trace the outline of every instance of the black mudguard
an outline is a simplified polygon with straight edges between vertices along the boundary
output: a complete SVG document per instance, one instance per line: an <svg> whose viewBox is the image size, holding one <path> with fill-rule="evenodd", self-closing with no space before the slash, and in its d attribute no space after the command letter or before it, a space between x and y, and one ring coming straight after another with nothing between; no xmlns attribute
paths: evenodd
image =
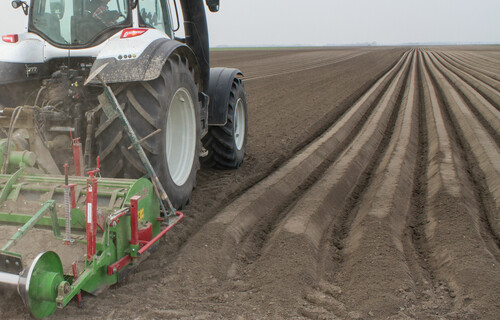
<svg viewBox="0 0 500 320"><path fill-rule="evenodd" d="M188 58L189 64L195 68L195 81L203 88L202 78L200 76L199 65L194 54L190 48L184 44L178 41L167 39L159 39L152 42L144 51L140 56L135 59L121 60L115 58L97 59L94 63L91 72L99 68L104 64L109 64L99 73L104 81L108 83L120 83L142 81L148 81L153 80L159 77L163 66L169 57L175 53ZM93 79L90 83L99 83L98 79Z"/></svg>
<svg viewBox="0 0 500 320"><path fill-rule="evenodd" d="M227 123L228 102L232 84L235 78L243 76L242 72L238 69L226 68L210 68L210 79L208 91L208 95L210 99L208 111L209 113L208 122L209 126L223 126Z"/></svg>

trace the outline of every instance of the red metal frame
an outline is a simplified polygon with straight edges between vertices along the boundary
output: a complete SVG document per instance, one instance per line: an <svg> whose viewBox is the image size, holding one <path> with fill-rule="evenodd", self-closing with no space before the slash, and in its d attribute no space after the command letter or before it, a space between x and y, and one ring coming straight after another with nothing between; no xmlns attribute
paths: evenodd
<svg viewBox="0 0 500 320"><path fill-rule="evenodd" d="M181 212L177 211L176 213L179 218L179 220L175 223L171 225L170 225L161 231L159 234L146 244L139 250L139 254L142 254L147 250L156 242L167 232L179 221L183 218L183 214Z"/></svg>
<svg viewBox="0 0 500 320"><path fill-rule="evenodd" d="M131 215L130 219L131 231L131 239L129 243L132 245L137 245L139 240L138 219L138 203L141 198L141 197L136 195L136 196L131 197L130 202L130 211Z"/></svg>
<svg viewBox="0 0 500 320"><path fill-rule="evenodd" d="M179 221L183 218L183 213L177 211L176 213L179 218L174 224L170 225L164 229L150 241L147 242L143 241L139 241L139 243L144 244L138 253L139 255L144 253L147 250L170 230ZM122 269L133 261L133 257L129 254L112 264L108 266L107 271L108 275L112 275L116 272ZM131 209L131 218L133 215ZM136 214L137 216L137 209ZM132 197L131 200L132 202ZM132 224L131 227L132 229Z"/></svg>
<svg viewBox="0 0 500 320"><path fill-rule="evenodd" d="M77 280L78 276L76 262L73 262L72 265L72 270L75 282ZM77 295L77 304L80 309L83 305L82 304L82 296L80 291Z"/></svg>

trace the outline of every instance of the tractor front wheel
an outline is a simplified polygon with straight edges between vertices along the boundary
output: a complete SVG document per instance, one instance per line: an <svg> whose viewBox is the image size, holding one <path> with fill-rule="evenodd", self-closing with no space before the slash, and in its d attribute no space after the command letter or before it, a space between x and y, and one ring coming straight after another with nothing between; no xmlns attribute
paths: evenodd
<svg viewBox="0 0 500 320"><path fill-rule="evenodd" d="M208 155L201 160L204 167L210 167L214 166L220 169L235 169L240 167L244 160L247 141L247 126L248 122L247 117L248 116L246 94L243 82L239 79L234 79L229 94L227 109L227 123L223 126L211 126L203 140L204 147L209 151Z"/></svg>

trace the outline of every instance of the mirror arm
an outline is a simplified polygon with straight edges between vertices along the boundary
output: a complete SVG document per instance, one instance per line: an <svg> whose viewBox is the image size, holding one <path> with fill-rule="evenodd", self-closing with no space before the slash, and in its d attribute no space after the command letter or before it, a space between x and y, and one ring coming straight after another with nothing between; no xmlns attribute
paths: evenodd
<svg viewBox="0 0 500 320"><path fill-rule="evenodd" d="M25 15L28 16L29 10L29 6L26 2L22 2L22 7Z"/></svg>

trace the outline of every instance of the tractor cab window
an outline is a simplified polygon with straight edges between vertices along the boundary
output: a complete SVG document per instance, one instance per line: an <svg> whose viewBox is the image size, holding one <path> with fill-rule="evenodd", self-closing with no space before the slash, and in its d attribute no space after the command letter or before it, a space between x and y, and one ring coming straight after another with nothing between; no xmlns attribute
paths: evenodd
<svg viewBox="0 0 500 320"><path fill-rule="evenodd" d="M29 26L31 31L40 35L49 41L60 45L87 46L105 39L109 36L108 32L116 32L116 28L131 25L130 10L127 0L32 0L31 12Z"/></svg>
<svg viewBox="0 0 500 320"><path fill-rule="evenodd" d="M168 7L168 2L164 0L139 0L138 4L140 17L140 26L145 27L154 28L168 34L170 36L172 36L171 32L170 11Z"/></svg>

